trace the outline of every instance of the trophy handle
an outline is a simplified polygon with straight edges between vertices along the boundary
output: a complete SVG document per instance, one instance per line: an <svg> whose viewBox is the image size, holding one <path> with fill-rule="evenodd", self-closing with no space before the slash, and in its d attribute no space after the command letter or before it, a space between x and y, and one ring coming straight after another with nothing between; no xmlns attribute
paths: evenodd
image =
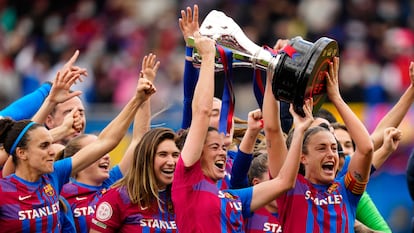
<svg viewBox="0 0 414 233"><path fill-rule="evenodd" d="M265 71L269 66L273 56L269 51L258 46L250 46L256 48L255 54L252 54L241 51L234 48L228 47L220 42L216 42L232 52L233 56L233 67L241 67L258 68ZM199 67L201 63L201 56L197 52L195 48L194 37L188 37L187 42L188 46L194 48L192 59L193 59L193 64L195 67ZM215 71L222 71L223 67L221 63L216 59L215 66ZM216 58L219 58L219 54L216 52Z"/></svg>

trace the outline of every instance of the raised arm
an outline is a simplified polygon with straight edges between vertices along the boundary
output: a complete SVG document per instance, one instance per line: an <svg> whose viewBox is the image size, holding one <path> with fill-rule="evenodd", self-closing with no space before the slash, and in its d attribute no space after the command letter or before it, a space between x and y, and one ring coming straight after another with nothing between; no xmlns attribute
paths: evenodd
<svg viewBox="0 0 414 233"><path fill-rule="evenodd" d="M299 168L300 160L302 153L302 147L304 134L305 132L313 122L312 110L313 106L313 99L307 99L303 107L305 117L301 117L293 110L293 106L291 105L289 110L293 117L295 126L291 145L287 153L287 157L276 177L268 181L262 182L253 186L253 195L250 208L253 211L276 199L276 198L294 187ZM271 150L276 150L276 148L272 148ZM269 135L265 136L269 138ZM268 153L270 152L268 147Z"/></svg>
<svg viewBox="0 0 414 233"><path fill-rule="evenodd" d="M50 82L46 82L42 84L42 85L32 92L16 100L9 105L4 108L5 109L0 110L0 116L5 117L9 117L16 121L26 119L31 119L34 115L39 109L48 95L50 91L52 83Z"/></svg>
<svg viewBox="0 0 414 233"><path fill-rule="evenodd" d="M182 151L182 158L185 166L188 167L197 162L200 158L201 154L207 134L210 119L210 115L214 94L214 74L215 44L214 40L207 37L201 36L199 32L194 33L195 45L202 58L199 78L196 86L192 103L192 116L191 125L185 142Z"/></svg>
<svg viewBox="0 0 414 233"><path fill-rule="evenodd" d="M388 158L397 148L401 139L402 139L402 134L401 130L398 129L393 127L389 127L384 130L383 135L383 141L382 145L379 149L375 151L373 156L372 165L376 168L374 169L379 169Z"/></svg>
<svg viewBox="0 0 414 233"><path fill-rule="evenodd" d="M179 20L179 26L186 44L186 53L183 78L184 93L183 108L183 115L181 128L186 129L190 126L192 117L192 108L191 106L195 88L199 74L198 69L193 66L192 60L192 56L193 48L187 44L188 38L193 36L195 32L199 31L199 19L198 6L194 4L194 11L188 6L185 11L183 9L181 12L181 17Z"/></svg>
<svg viewBox="0 0 414 233"><path fill-rule="evenodd" d="M126 133L134 117L136 112L143 102L145 102L156 90L152 83L145 78L139 78L135 95L133 96L122 110L102 131L99 135L97 140L78 151L72 158L72 175L73 175L84 169L104 155L108 153L116 147Z"/></svg>
<svg viewBox="0 0 414 233"><path fill-rule="evenodd" d="M393 127L398 128L414 101L414 62L410 62L409 73L411 82L410 84L398 101L392 108L381 120L376 127L371 136L374 146L374 150L376 150L382 146L384 137L383 138L383 134L385 129L389 127ZM376 159L376 156L373 157L373 163Z"/></svg>
<svg viewBox="0 0 414 233"><path fill-rule="evenodd" d="M329 73L327 73L327 93L329 98L336 108L346 125L351 137L355 143L356 149L351 159L348 171L352 176L355 179L360 182L368 182L373 154L373 145L367 130L363 124L344 101L341 96L339 90L338 74L339 68L339 57L335 57L329 66Z"/></svg>
<svg viewBox="0 0 414 233"><path fill-rule="evenodd" d="M194 5L194 10L191 9L191 7L187 7L185 11L181 9L181 18L179 18L179 26L186 44L186 46L190 46L188 44L188 39L189 37L193 37L195 33L199 31L199 14L198 5Z"/></svg>
<svg viewBox="0 0 414 233"><path fill-rule="evenodd" d="M262 117L262 113L260 109L259 109L248 112L247 129L243 136L242 140L239 146L238 152L233 162L231 173L231 181L230 179L231 188L243 188L248 186L248 180L247 175L251 162L253 158L254 146L255 148L257 138L262 128L263 124Z"/></svg>
<svg viewBox="0 0 414 233"><path fill-rule="evenodd" d="M41 124L44 123L47 117L57 104L61 103L74 97L82 94L81 91L75 91L71 92L70 89L77 81L82 81L82 75L87 75L86 69L83 69L73 65L74 64L79 55L78 49L74 54L64 66L58 71L54 80L53 79L52 87L48 96L43 103L40 108L33 117L31 120Z"/></svg>
<svg viewBox="0 0 414 233"><path fill-rule="evenodd" d="M136 146L141 139L144 134L150 130L151 113L150 102L150 97L148 100L144 101L138 109L135 115L134 119L132 137L131 141L123 157L119 163L120 170L124 175L132 164L134 151ZM147 79L153 83L155 79L160 63L160 62L156 60L156 55L151 53L143 57L142 68L140 72L140 77Z"/></svg>
<svg viewBox="0 0 414 233"><path fill-rule="evenodd" d="M249 153L249 154L253 153L254 147L256 143L257 137L259 134L263 126L262 115L261 109L258 109L248 112L247 129L245 133L239 146L239 150L240 150L245 153Z"/></svg>
<svg viewBox="0 0 414 233"><path fill-rule="evenodd" d="M268 153L268 158L269 170L271 177L276 177L284 162L287 154L287 148L285 140L281 126L280 115L280 105L279 101L275 99L272 90L272 79L268 71L265 90L263 104L263 111L264 129L266 137L266 145Z"/></svg>

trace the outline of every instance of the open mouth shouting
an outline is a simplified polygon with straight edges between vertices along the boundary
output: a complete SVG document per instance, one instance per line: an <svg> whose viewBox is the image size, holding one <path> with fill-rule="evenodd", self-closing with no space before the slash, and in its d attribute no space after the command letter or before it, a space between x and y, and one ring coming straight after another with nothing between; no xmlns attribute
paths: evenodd
<svg viewBox="0 0 414 233"><path fill-rule="evenodd" d="M173 176L175 169L173 168L164 168L166 169L161 169L161 173L164 175L168 177L173 177Z"/></svg>
<svg viewBox="0 0 414 233"><path fill-rule="evenodd" d="M217 160L219 161L215 161L215 163L214 163L217 168L221 171L224 171L225 169L225 165L226 161L224 160Z"/></svg>
<svg viewBox="0 0 414 233"><path fill-rule="evenodd" d="M328 175L335 175L335 170L334 172L335 164L333 161L327 161L322 164L322 170Z"/></svg>

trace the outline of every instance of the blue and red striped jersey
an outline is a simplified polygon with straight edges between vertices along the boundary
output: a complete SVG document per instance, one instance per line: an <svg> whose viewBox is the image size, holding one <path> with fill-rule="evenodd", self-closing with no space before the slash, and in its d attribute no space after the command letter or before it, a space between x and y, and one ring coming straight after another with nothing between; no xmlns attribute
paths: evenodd
<svg viewBox="0 0 414 233"><path fill-rule="evenodd" d="M311 183L299 174L296 181L295 188L290 190L285 194L277 198L278 210L283 232L307 232L311 233L315 232L326 233L353 232L353 230L356 214L356 208L361 195L352 194L345 186L344 176L328 185L317 185Z"/></svg>
<svg viewBox="0 0 414 233"><path fill-rule="evenodd" d="M282 232L282 228L277 213L272 213L268 211L265 207L261 207L252 213L252 216L249 217L245 219L245 233L280 233Z"/></svg>
<svg viewBox="0 0 414 233"><path fill-rule="evenodd" d="M59 194L64 183L68 182L71 172L72 166L70 158L54 162L54 172L43 175L37 182L29 182L13 174L6 177L0 180L0 229L4 232L60 232L61 226L59 219L60 214L59 201Z"/></svg>
<svg viewBox="0 0 414 233"><path fill-rule="evenodd" d="M219 190L216 183L202 173L200 161L196 162L192 167L185 167L182 158L180 157L176 167L172 189L172 195L176 216L176 221L178 229L180 233L193 232L219 232L223 233L242 232L244 228L243 223L244 216L250 215L250 205L252 197L252 187L235 190Z"/></svg>
<svg viewBox="0 0 414 233"><path fill-rule="evenodd" d="M122 178L122 174L118 166L114 166L111 170L109 174L109 178L103 182L103 184L99 186L94 186L81 183L73 179L68 183L64 185L61 194L68 201L73 212L74 221L78 233L89 233L90 222L94 213L96 208L96 204L109 187L115 182L121 178Z"/></svg>

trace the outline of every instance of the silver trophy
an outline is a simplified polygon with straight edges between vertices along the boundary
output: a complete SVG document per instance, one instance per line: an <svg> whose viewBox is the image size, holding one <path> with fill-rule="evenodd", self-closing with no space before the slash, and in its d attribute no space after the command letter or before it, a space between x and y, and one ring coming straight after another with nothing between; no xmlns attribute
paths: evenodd
<svg viewBox="0 0 414 233"><path fill-rule="evenodd" d="M233 67L249 67L266 71L273 77L272 82L272 88L275 98L279 100L294 104L296 112L303 115L302 106L306 98L314 97L314 112L318 110L325 100L326 94L326 89L325 72L328 71L329 63L333 57L338 56L339 52L338 46L335 40L325 37L320 38L314 43L304 40L300 36L290 39L288 45L283 49L274 54L268 50L253 43L243 32L233 19L227 16L222 12L213 9L205 18L200 27L200 34L214 39L216 43L230 50L233 55ZM201 58L195 49L193 55L193 64L198 67L201 62ZM216 71L224 69L219 59L216 59ZM189 38L188 44L193 45L193 39Z"/></svg>

